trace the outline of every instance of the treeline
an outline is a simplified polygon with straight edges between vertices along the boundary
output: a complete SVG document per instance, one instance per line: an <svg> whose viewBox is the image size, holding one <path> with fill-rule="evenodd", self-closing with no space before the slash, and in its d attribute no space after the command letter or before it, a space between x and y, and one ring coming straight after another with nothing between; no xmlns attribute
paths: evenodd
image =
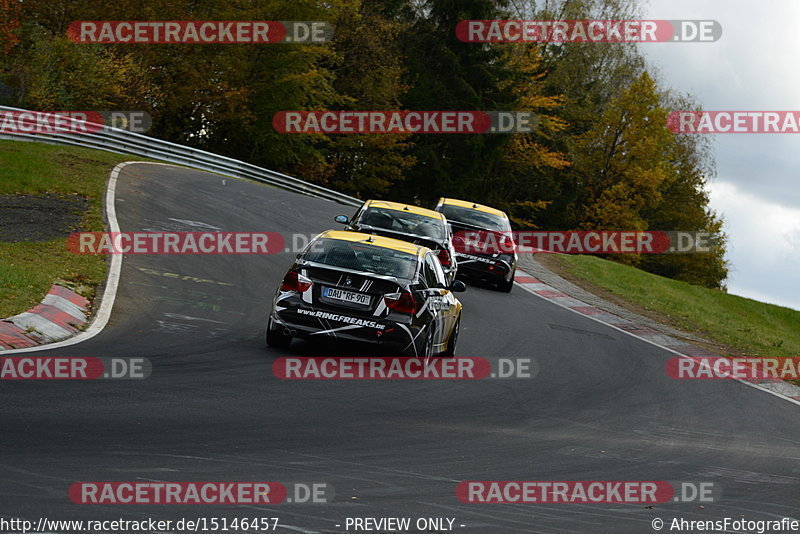
<svg viewBox="0 0 800 534"><path fill-rule="evenodd" d="M6 103L37 110L143 110L153 116L152 136L201 148L292 174L359 197L383 197L430 206L441 195L477 200L507 210L518 229L691 230L721 231L721 221L709 208L705 185L715 172L708 142L700 136L675 136L665 128L667 110L698 108L689 96L676 94L655 80L634 44L468 44L456 39L455 24L463 19L625 19L641 17L635 0L103 0L0 0L0 47L4 52L0 81L14 90ZM335 26L334 40L324 44L228 45L90 45L73 43L65 36L70 23L79 20L321 20ZM506 135L291 135L276 133L271 118L280 110L514 110L535 112L540 118L534 133ZM651 256L617 258L655 273L709 287L725 287L724 238L715 254Z"/></svg>

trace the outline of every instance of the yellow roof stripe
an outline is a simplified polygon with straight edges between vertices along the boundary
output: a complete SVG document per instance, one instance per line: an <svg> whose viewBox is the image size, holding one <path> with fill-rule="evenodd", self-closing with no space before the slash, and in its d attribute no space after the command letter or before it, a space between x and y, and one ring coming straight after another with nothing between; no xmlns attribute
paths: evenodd
<svg viewBox="0 0 800 534"><path fill-rule="evenodd" d="M386 237L369 234L364 233L338 230L329 230L320 234L319 238L326 238L352 242L362 242L366 244L383 248L387 248L417 256L422 254L427 250L426 247L418 246L408 242ZM366 243L371 237L372 242Z"/></svg>
<svg viewBox="0 0 800 534"><path fill-rule="evenodd" d="M507 215L502 211L488 206L456 199L446 198L442 197L439 202L445 205L453 205L473 209L500 216L507 219Z"/></svg>
<svg viewBox="0 0 800 534"><path fill-rule="evenodd" d="M388 201L376 200L370 200L366 202L368 207L387 209L395 211L407 211L419 215L443 221L444 217L441 213L428 209L412 205Z"/></svg>

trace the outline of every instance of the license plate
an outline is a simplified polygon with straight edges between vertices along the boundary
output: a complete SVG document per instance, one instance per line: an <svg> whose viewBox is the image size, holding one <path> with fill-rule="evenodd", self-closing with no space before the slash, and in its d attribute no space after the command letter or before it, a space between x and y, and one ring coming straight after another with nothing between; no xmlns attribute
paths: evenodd
<svg viewBox="0 0 800 534"><path fill-rule="evenodd" d="M322 295L330 299L363 305L369 305L371 298L369 295L344 290L336 288L325 287Z"/></svg>

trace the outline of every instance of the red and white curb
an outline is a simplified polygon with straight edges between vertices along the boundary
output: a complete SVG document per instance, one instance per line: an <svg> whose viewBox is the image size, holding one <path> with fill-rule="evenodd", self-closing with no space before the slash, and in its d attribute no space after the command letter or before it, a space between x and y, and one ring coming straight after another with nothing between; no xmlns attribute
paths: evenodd
<svg viewBox="0 0 800 534"><path fill-rule="evenodd" d="M515 278L515 282L528 292L601 323L605 324L683 357L692 359L703 365L707 365L706 361L697 358L717 358L721 356L701 348L625 319L583 302L547 285L534 277L518 269ZM766 378L762 380L736 380L745 384L762 390L800 405L800 388L782 380L771 378Z"/></svg>
<svg viewBox="0 0 800 534"><path fill-rule="evenodd" d="M53 285L47 295L40 304L28 311L0 321L0 351L31 347L55 341L69 337L78 332L87 323L88 313L88 300L63 286Z"/></svg>

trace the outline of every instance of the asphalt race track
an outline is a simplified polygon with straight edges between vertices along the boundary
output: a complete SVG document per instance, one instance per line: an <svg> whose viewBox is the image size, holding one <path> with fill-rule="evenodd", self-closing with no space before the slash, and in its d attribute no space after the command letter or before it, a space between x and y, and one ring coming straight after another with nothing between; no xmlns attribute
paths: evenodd
<svg viewBox="0 0 800 534"><path fill-rule="evenodd" d="M77 519L216 517L279 517L279 532L343 532L347 517L455 517L455 530L470 533L541 533L652 532L651 520L740 518L770 520L800 516L800 406L732 381L675 381L663 371L670 353L515 288L510 295L474 286L459 297L465 305L458 356L535 359L540 372L532 379L461 381L280 381L272 375L271 365L279 355L368 355L362 348L296 341L288 351L267 350L263 339L270 300L293 255L282 255L126 256L111 321L102 333L78 345L40 352L48 356L147 357L154 365L151 378L137 381L4 381L0 386L0 515L26 518ZM121 172L117 189L116 212L122 231L175 230L265 231L311 235L336 226L334 215L351 215L354 209L260 185L191 170L157 165L130 165ZM335 501L325 504L284 503L270 507L83 506L70 502L67 490L76 481L323 481L335 486ZM463 480L629 480L714 481L723 489L720 503L671 503L652 506L625 504L464 504L455 497L455 487Z"/></svg>

